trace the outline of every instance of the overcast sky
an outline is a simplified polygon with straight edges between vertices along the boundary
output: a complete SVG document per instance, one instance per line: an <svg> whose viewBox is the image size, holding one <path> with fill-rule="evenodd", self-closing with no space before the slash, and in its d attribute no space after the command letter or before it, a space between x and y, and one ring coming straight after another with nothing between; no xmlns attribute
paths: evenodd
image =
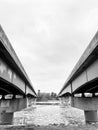
<svg viewBox="0 0 98 130"><path fill-rule="evenodd" d="M0 23L2 26L18 56L32 83L36 92L40 89L42 91L49 92L53 91L57 93L60 91L71 71L84 51L87 46L95 34L98 29L98 0L0 0Z"/></svg>

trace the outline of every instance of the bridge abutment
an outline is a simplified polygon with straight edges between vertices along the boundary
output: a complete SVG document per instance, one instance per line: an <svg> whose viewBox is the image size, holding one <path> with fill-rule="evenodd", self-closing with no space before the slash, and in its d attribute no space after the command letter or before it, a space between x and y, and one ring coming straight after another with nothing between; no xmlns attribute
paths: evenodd
<svg viewBox="0 0 98 130"><path fill-rule="evenodd" d="M3 125L8 124L12 124L13 122L13 118L14 112L19 111L22 109L27 107L27 99L25 98L21 98L19 99L10 99L0 100L0 124Z"/></svg>

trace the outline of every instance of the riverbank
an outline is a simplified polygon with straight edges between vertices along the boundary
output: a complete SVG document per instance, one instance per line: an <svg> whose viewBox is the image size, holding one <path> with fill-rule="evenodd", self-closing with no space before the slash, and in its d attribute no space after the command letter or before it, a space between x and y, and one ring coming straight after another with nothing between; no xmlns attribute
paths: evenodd
<svg viewBox="0 0 98 130"><path fill-rule="evenodd" d="M8 126L0 126L0 130L98 130L98 123L96 126L95 124L91 125L83 125L73 126L75 125L69 126L70 125L66 126L62 124L60 125L56 125L55 123L55 125L41 126L28 125L24 126L26 125L14 126L8 125L10 126L6 125Z"/></svg>

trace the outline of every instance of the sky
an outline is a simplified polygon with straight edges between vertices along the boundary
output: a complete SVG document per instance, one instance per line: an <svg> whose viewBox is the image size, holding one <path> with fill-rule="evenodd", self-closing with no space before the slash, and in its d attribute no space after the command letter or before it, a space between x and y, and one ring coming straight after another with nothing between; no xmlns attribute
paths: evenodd
<svg viewBox="0 0 98 130"><path fill-rule="evenodd" d="M41 92L54 92L59 93L64 84L72 70L75 65L86 48L97 31L98 29L98 0L0 0L0 23L2 26L15 51L19 58L32 83L36 93L39 89Z"/></svg>

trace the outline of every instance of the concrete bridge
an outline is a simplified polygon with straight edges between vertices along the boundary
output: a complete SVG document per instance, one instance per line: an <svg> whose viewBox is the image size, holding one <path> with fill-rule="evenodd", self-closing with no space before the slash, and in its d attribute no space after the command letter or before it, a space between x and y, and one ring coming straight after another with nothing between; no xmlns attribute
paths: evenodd
<svg viewBox="0 0 98 130"><path fill-rule="evenodd" d="M98 31L90 43L85 51L76 65L69 76L63 87L60 92L58 96L62 98L60 99L66 100L66 96L67 97L71 95L71 106L77 108L84 110L85 120L88 123L93 122L97 122L98 120L97 116L98 104Z"/></svg>
<svg viewBox="0 0 98 130"><path fill-rule="evenodd" d="M35 92L33 87L22 65L17 56L8 39L1 26L0 27L0 124L11 124L13 120L13 113L16 111L18 111L26 107L27 107L27 98L32 99L36 98L36 92ZM30 100L28 100L28 101L32 101Z"/></svg>

